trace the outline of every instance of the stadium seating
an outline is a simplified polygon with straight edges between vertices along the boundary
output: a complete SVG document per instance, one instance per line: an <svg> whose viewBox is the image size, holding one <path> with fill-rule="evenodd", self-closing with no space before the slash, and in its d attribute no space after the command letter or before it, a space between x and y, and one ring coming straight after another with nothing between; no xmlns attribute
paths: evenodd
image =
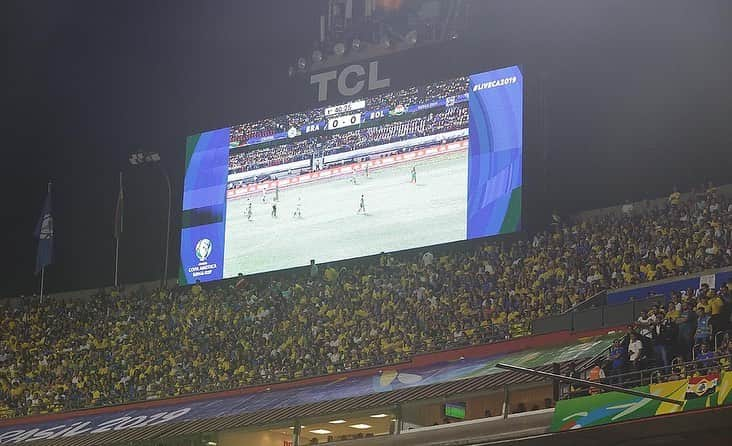
<svg viewBox="0 0 732 446"><path fill-rule="evenodd" d="M583 374L576 373L574 363L569 367L573 377L579 377L623 387L636 387L655 383L716 374L725 371L732 371L732 346L730 326L730 312L732 308L732 279L717 289L712 289L704 284L700 288L674 291L663 299L653 298L667 304L656 304L647 310L642 311L637 320L629 326L626 336L617 339L604 356L588 364ZM590 394L601 393L602 389L568 384L564 386L562 398L570 398ZM601 368L603 373L590 373L590 367ZM710 330L705 330L703 319L708 319Z"/></svg>
<svg viewBox="0 0 732 446"><path fill-rule="evenodd" d="M220 283L205 288L200 285L174 290L103 290L88 300L50 299L43 303L4 309L0 315L0 416L20 416L234 388L254 384L276 382L402 361L416 353L488 342L526 334L528 321L568 309L599 291L732 264L732 206L729 200L711 188L686 200L673 199L661 207L642 211L554 221L547 230L512 243L487 240L474 249L452 253L435 250L409 259L388 255L353 263L328 265L302 273L281 273ZM729 308L731 284L705 298L695 291L685 294L689 304L708 306L710 315L721 308ZM681 293L671 301L684 302Z"/></svg>
<svg viewBox="0 0 732 446"><path fill-rule="evenodd" d="M261 150L250 150L233 155L230 159L229 166L230 174L276 165L284 164L310 158L311 154L318 154L327 155L390 143L396 141L441 133L468 127L468 110L466 105L462 104L448 108L442 111L411 119L368 128L325 136L318 136L294 142L290 142Z"/></svg>
<svg viewBox="0 0 732 446"><path fill-rule="evenodd" d="M413 87L402 90L397 90L367 98L365 106L366 110L377 110L385 107L408 106L420 103L427 103L435 99L466 93L468 88L468 77L460 77L454 79L435 82L421 87ZM306 112L293 113L240 125L232 127L231 139L233 148L243 145L251 138L266 137L279 132L286 131L292 127L298 128L303 125L316 123L324 119L324 108L315 108Z"/></svg>

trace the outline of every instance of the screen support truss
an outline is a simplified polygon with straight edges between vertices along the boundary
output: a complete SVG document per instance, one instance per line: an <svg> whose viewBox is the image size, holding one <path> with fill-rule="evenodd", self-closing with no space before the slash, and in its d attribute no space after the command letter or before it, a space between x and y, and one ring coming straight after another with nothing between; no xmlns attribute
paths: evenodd
<svg viewBox="0 0 732 446"><path fill-rule="evenodd" d="M562 381L594 387L623 393L661 401L678 405L683 405L684 401L677 400L636 390L623 388L618 386L582 379L531 369L508 364L498 363L496 367L507 370L510 370L535 376L540 376Z"/></svg>

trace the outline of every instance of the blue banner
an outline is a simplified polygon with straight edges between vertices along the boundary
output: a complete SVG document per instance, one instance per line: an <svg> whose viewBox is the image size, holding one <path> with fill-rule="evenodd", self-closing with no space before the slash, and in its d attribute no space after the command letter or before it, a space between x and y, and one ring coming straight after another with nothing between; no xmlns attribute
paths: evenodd
<svg viewBox="0 0 732 446"><path fill-rule="evenodd" d="M311 133L319 131L325 129L326 125L326 121L321 121L316 123L304 125L300 127L300 132L303 134Z"/></svg>
<svg viewBox="0 0 732 446"><path fill-rule="evenodd" d="M431 101L427 103L419 104L412 105L407 108L407 113L411 113L428 109L432 108L441 107L446 105L446 98L442 98Z"/></svg>
<svg viewBox="0 0 732 446"><path fill-rule="evenodd" d="M611 292L607 293L607 305L613 305L622 304L635 300L642 299L650 295L665 295L667 298L674 292L691 288L695 290L701 287L701 275L697 275L691 278L682 278L672 281L661 281L657 283L646 284L628 289ZM721 286L729 280L732 280L732 270L713 273L715 284L717 288Z"/></svg>
<svg viewBox="0 0 732 446"><path fill-rule="evenodd" d="M464 93L453 97L450 97L446 98L446 106L450 106L454 104L466 102L470 99L468 93Z"/></svg>
<svg viewBox="0 0 732 446"><path fill-rule="evenodd" d="M275 134L262 137L254 137L247 140L245 145L252 145L261 143L265 142L269 142L281 139L284 139L288 137L288 132L280 132Z"/></svg>
<svg viewBox="0 0 732 446"><path fill-rule="evenodd" d="M384 108L373 110L363 113L362 118L365 120L371 120L380 119L389 116L389 111L390 111L389 107L384 107Z"/></svg>

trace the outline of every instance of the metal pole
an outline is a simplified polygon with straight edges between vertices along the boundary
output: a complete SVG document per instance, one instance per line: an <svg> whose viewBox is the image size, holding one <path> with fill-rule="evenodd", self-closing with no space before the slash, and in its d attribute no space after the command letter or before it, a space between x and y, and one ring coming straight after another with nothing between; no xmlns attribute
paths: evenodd
<svg viewBox="0 0 732 446"><path fill-rule="evenodd" d="M619 392L650 399L653 399L678 405L683 405L685 401L681 401L673 399L625 388L593 381L570 377L532 369L501 363L497 363L496 367L508 370L516 371L532 375L536 375L569 382L576 383L607 390Z"/></svg>
<svg viewBox="0 0 732 446"><path fill-rule="evenodd" d="M44 267L43 265L42 270L40 285L40 301L41 305L43 303L44 291L44 287L45 269L45 265Z"/></svg>
<svg viewBox="0 0 732 446"><path fill-rule="evenodd" d="M403 413L402 406L401 404L397 404L395 412L395 418L394 435L400 435L402 431L403 427Z"/></svg>
<svg viewBox="0 0 732 446"><path fill-rule="evenodd" d="M119 250L119 235L116 239L115 254L115 271L114 284L115 288L118 288L118 270Z"/></svg>
<svg viewBox="0 0 732 446"><path fill-rule="evenodd" d="M118 277L119 249L119 245L122 229L123 210L124 209L120 208L124 206L123 202L120 202L120 198L122 195L122 173L120 170L119 177L119 191L117 207L116 212L116 217L119 221L115 221L116 228L116 232L115 261L115 266L114 285L116 289L118 286Z"/></svg>
<svg viewBox="0 0 732 446"><path fill-rule="evenodd" d="M42 268L41 280L40 287L40 304L44 303L43 302L44 295L45 277L45 264ZM52 184L49 180L47 187L47 193L50 198ZM53 233L51 236L51 244L53 241ZM45 216L41 217L45 219Z"/></svg>
<svg viewBox="0 0 732 446"><path fill-rule="evenodd" d="M168 196L167 219L166 239L163 276L161 282L161 288L167 288L168 271L169 259L169 250L171 222L172 191L170 179L168 174L164 167L160 164L159 164L167 185Z"/></svg>
<svg viewBox="0 0 732 446"><path fill-rule="evenodd" d="M558 401L560 398L560 382L554 379L552 388L553 392L552 396L554 401ZM561 374L561 369L560 364L556 362L552 364L552 372L555 374Z"/></svg>
<svg viewBox="0 0 732 446"><path fill-rule="evenodd" d="M292 434L292 445L295 446L299 446L300 442L301 426L300 419L296 417L294 427Z"/></svg>

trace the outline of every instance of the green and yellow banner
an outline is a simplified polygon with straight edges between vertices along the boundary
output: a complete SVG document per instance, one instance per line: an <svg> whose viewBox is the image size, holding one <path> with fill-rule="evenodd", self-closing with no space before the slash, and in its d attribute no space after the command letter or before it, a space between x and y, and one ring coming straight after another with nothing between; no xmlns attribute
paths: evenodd
<svg viewBox="0 0 732 446"><path fill-rule="evenodd" d="M630 420L634 419L732 404L732 372L723 372L662 383L636 387L636 390L685 402L681 405L663 402L654 399L635 396L617 392L609 392L597 395L563 400L557 403L552 422L551 431L555 432Z"/></svg>

